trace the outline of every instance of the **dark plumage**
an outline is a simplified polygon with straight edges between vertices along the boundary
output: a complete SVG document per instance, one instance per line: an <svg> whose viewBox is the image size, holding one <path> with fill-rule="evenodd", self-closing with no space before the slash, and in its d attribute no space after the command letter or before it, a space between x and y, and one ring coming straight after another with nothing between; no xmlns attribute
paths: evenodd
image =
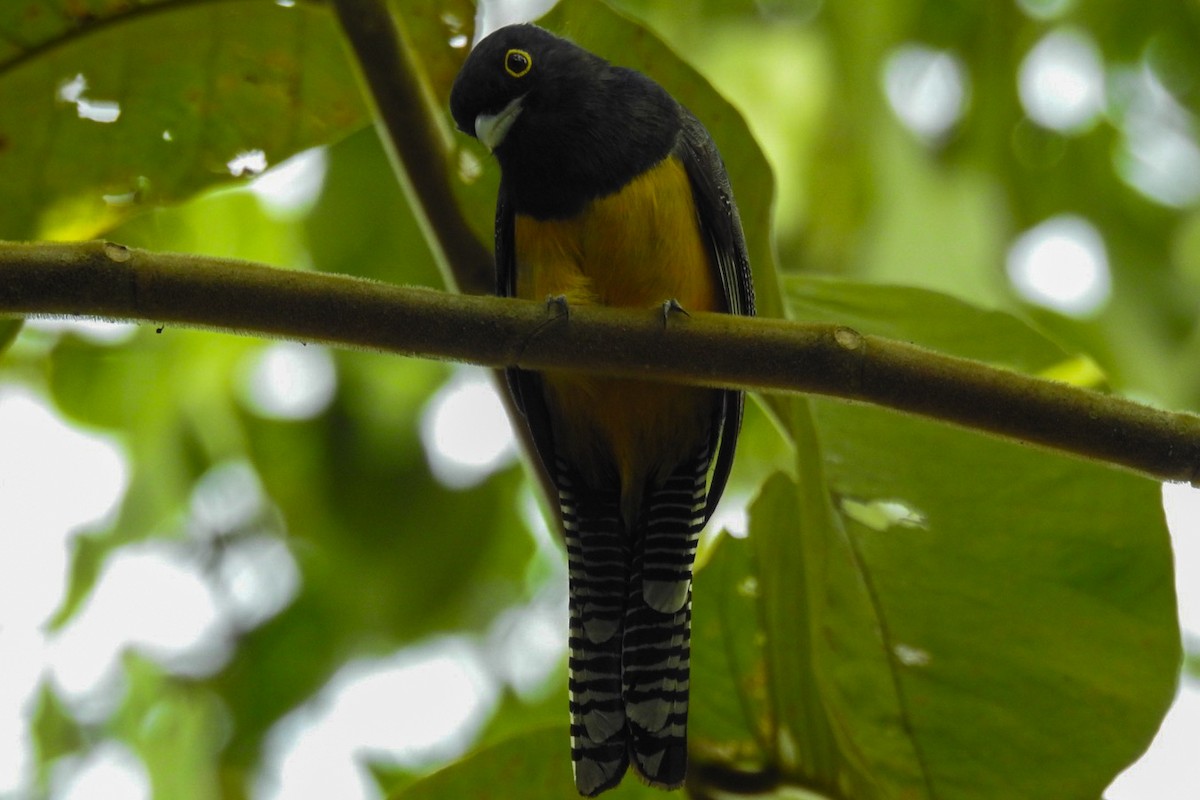
<svg viewBox="0 0 1200 800"><path fill-rule="evenodd" d="M490 147L502 168L495 227L498 294L530 298L563 297L569 305L596 303L650 308L677 299L686 309L753 315L754 301L744 239L723 164L705 128L660 86L638 72L619 67L531 24L502 28L481 41L467 59L451 91L450 108L458 127ZM618 784L629 763L650 784L671 789L685 780L690 650L690 581L697 540L723 491L731 466L742 414L742 393L559 373L533 373L510 368L508 381L544 464L558 488L569 562L571 735L577 789L592 796Z"/></svg>
<svg viewBox="0 0 1200 800"><path fill-rule="evenodd" d="M498 30L479 43L456 80L451 95L451 110L460 129L473 136L475 117L481 113L494 113L516 98L523 97L523 109L509 133L495 151L516 209L539 218L564 218L578 213L589 199L615 191L668 154L679 128L681 108L661 87L636 71L617 67L567 41L533 25L515 25ZM536 53L534 66L524 78L514 79L501 68L505 52L516 47ZM610 113L621 106L623 114Z"/></svg>

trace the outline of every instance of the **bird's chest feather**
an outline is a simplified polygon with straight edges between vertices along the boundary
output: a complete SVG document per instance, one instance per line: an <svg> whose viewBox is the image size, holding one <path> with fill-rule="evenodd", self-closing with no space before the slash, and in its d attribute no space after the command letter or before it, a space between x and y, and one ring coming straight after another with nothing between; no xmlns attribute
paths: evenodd
<svg viewBox="0 0 1200 800"><path fill-rule="evenodd" d="M515 219L516 290L519 297L540 300L563 295L572 306L595 304L653 309L674 298L687 310L722 310L718 277L700 230L688 179L682 164L671 156L614 194L595 200L577 216L566 220L540 220L518 214ZM709 390L624 379L611 379L561 373L546 373L544 385L558 449L594 485L610 484L616 478L633 503L647 481L656 482L691 454L708 433L716 396Z"/></svg>
<svg viewBox="0 0 1200 800"><path fill-rule="evenodd" d="M540 220L518 214L515 220L517 295L531 300L563 295L571 305L592 304L650 308L674 297L688 310L719 310L717 275L704 245L686 172L677 158L669 157L613 194L594 201L577 216L563 220Z"/></svg>

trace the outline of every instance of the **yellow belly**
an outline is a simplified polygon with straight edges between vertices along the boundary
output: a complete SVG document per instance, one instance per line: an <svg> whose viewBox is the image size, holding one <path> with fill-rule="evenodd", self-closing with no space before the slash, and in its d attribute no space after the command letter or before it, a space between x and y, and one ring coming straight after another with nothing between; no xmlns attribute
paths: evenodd
<svg viewBox="0 0 1200 800"><path fill-rule="evenodd" d="M674 298L687 310L722 310L717 272L708 255L697 220L689 181L681 163L671 156L617 193L595 201L578 216L567 220L540 221L519 214L515 219L516 285L517 295L531 300L564 295L570 305L602 304L616 306L655 308ZM621 485L623 510L627 519L637 512L646 482L658 483L705 440L718 394L711 390L641 381L547 372L543 381L558 452L594 487Z"/></svg>

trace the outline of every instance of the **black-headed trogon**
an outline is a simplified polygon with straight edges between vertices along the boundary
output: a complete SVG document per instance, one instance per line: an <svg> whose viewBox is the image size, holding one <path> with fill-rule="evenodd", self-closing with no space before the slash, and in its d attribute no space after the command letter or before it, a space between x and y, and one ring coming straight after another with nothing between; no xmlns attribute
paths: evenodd
<svg viewBox="0 0 1200 800"><path fill-rule="evenodd" d="M479 42L466 61L451 91L450 107L457 126L491 149L502 168L494 237L499 295L587 304L754 314L754 299L744 237L725 169L711 137L696 118L647 76L615 65L534 25L502 27ZM577 789L590 797L618 784L630 763L649 784L669 789L682 785L686 770L692 568L698 537L724 491L741 422L743 401L741 392L585 375L510 369L509 384L544 464L557 486L568 555L570 623L569 677L572 754Z"/></svg>

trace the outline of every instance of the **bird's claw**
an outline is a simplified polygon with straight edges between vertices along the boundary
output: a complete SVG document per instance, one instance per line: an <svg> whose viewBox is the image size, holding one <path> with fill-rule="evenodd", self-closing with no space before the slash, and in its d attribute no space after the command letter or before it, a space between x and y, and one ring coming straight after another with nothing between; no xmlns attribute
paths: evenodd
<svg viewBox="0 0 1200 800"><path fill-rule="evenodd" d="M671 315L675 313L681 313L685 316L691 317L689 313L674 297L662 303L662 307L663 323L665 327L669 322Z"/></svg>
<svg viewBox="0 0 1200 800"><path fill-rule="evenodd" d="M565 319L570 317L570 306L567 298L565 294L548 295L545 301L547 309L556 312L556 317Z"/></svg>

